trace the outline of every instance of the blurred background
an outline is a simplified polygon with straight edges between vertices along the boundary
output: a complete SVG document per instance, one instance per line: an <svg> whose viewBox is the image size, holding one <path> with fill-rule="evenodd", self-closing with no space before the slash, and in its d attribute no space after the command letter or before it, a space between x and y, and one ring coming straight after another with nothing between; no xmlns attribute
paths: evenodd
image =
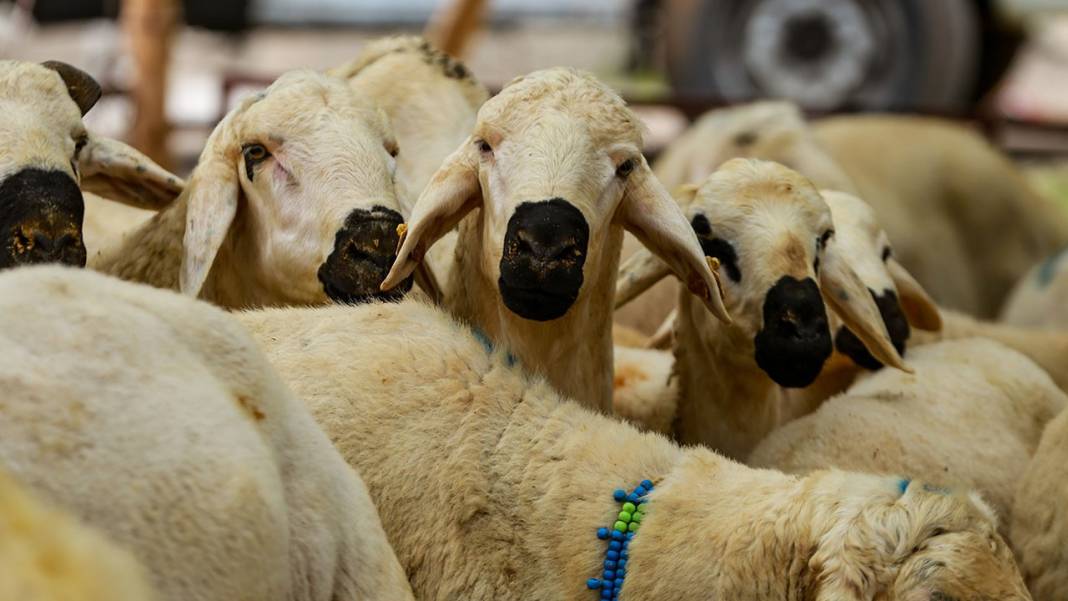
<svg viewBox="0 0 1068 601"><path fill-rule="evenodd" d="M86 118L91 129L127 140L176 172L189 172L211 128L240 96L264 86L282 72L298 67L327 68L351 59L369 39L396 32L425 33L441 47L464 59L478 77L493 90L520 74L548 66L571 65L592 71L624 93L649 126L647 149L652 156L706 109L758 98L793 98L814 115L859 111L919 112L970 121L1024 163L1040 188L1068 205L1068 0L5 0L0 3L0 57L29 60L61 59L87 70L103 84L106 96Z"/></svg>

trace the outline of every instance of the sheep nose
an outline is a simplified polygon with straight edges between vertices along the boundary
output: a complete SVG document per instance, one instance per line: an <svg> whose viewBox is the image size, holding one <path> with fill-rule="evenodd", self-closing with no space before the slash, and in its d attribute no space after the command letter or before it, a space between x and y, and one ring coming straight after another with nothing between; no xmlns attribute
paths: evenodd
<svg viewBox="0 0 1068 601"><path fill-rule="evenodd" d="M15 172L0 183L0 205L5 209L0 214L0 268L31 264L56 262L81 267L86 264L86 252L81 233L84 208L81 192L73 178L65 172L28 168Z"/></svg>
<svg viewBox="0 0 1068 601"><path fill-rule="evenodd" d="M74 264L78 264L80 255L80 266L84 266L85 251L79 236L67 229L53 232L17 227L13 247L20 262L29 264L55 262Z"/></svg>
<svg viewBox="0 0 1068 601"><path fill-rule="evenodd" d="M779 385L787 387L803 387L812 383L818 375L824 363L832 351L832 342L828 326L826 312L818 286L812 278L798 280L789 276L783 276L769 289L765 297L763 309L763 326L754 338L755 356L758 365Z"/></svg>
<svg viewBox="0 0 1068 601"><path fill-rule="evenodd" d="M503 243L498 287L505 305L514 313L526 319L545 321L558 318L565 314L577 298L583 282L583 268L586 258L589 235L589 226L581 212L572 204L561 198L521 203L509 220Z"/></svg>
<svg viewBox="0 0 1068 601"><path fill-rule="evenodd" d="M374 300L398 300L412 287L412 278L388 292L380 292L379 285L388 273L395 259L399 238L396 227L404 221L400 213L377 205L370 211L356 209L347 217L344 225L337 233L333 250L319 269L318 276L328 297L336 302L359 303Z"/></svg>

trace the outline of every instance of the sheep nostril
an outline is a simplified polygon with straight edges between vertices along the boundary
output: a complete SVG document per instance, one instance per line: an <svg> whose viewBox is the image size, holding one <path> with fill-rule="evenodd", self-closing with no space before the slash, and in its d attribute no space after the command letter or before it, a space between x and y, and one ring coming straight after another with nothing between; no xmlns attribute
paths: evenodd
<svg viewBox="0 0 1068 601"><path fill-rule="evenodd" d="M33 245L31 238L22 227L15 228L14 237L14 247L17 252L24 253L32 249Z"/></svg>

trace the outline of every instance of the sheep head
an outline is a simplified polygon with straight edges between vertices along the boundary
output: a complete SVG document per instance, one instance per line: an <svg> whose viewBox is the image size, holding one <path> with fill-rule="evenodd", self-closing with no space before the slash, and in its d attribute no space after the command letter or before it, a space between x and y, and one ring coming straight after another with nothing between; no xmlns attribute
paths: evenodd
<svg viewBox="0 0 1068 601"><path fill-rule="evenodd" d="M332 301L350 303L398 298L413 285L409 278L395 291L381 294L377 286L392 265L398 243L398 227L403 221L398 197L404 194L394 179L398 148L383 112L351 91L343 80L311 71L294 71L282 76L263 92L247 98L227 116L212 134L190 182L180 283L182 293L198 295L221 249L231 252L235 280L252 280L260 295L245 302L249 305L318 304Z"/></svg>
<svg viewBox="0 0 1068 601"><path fill-rule="evenodd" d="M938 330L941 326L941 319L937 306L915 279L893 258L888 236L878 223L870 205L853 195L831 190L822 190L821 195L831 209L836 231L836 243L870 293L879 309L895 349L903 356L910 333L910 326L925 330ZM874 370L883 365L871 354L857 336L832 314L830 318L835 348L861 367Z"/></svg>
<svg viewBox="0 0 1068 601"><path fill-rule="evenodd" d="M85 266L86 252L82 236L84 209L82 188L137 207L158 209L175 198L184 186L180 180L125 144L90 134L82 121L83 115L94 105L101 94L100 86L91 76L72 66L55 61L38 64L15 61L0 61L0 130L6 143L0 154L0 268L36 263L57 262L78 266Z"/></svg>
<svg viewBox="0 0 1068 601"><path fill-rule="evenodd" d="M995 513L976 493L955 492L936 486L884 477L825 471L812 476L833 486L848 486L845 495L853 498L843 503L854 506L856 511L842 511L822 537L808 565L817 578L815 601L867 601L873 599L892 601L936 601L978 599L1031 600L1008 545L998 533Z"/></svg>
<svg viewBox="0 0 1068 601"><path fill-rule="evenodd" d="M692 182L701 182L726 161L735 158L756 158L775 161L799 171L820 186L852 191L854 185L848 176L815 140L799 107L792 102L775 100L754 102L710 111L702 116L676 143L669 147L653 169L664 184L670 188Z"/></svg>
<svg viewBox="0 0 1068 601"><path fill-rule="evenodd" d="M407 235L383 289L389 289L414 270L427 248L474 209L480 209L481 273L488 280L496 283L502 304L513 313L528 320L547 321L563 317L584 292L584 282L595 280L604 266L616 264L622 225L650 248L722 319L727 319L715 279L682 215L652 174L640 152L641 132L638 120L618 95L588 74L558 67L516 79L480 108L473 135L447 159L416 203Z"/></svg>
<svg viewBox="0 0 1068 601"><path fill-rule="evenodd" d="M815 380L833 349L826 309L827 304L883 363L906 369L892 343L875 302L836 243L834 226L829 208L816 189L805 177L777 163L747 159L732 159L699 185L681 188L679 200L706 254L719 262L728 309L734 320L728 335L777 384L787 387L805 387ZM667 273L645 253L637 252L621 268L616 297L622 301L633 297Z"/></svg>

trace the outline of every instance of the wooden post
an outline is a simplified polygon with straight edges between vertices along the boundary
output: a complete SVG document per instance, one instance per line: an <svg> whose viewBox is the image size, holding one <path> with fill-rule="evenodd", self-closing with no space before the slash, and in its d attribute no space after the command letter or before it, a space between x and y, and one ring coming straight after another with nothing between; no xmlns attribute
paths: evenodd
<svg viewBox="0 0 1068 601"><path fill-rule="evenodd" d="M169 128L166 120L165 107L170 52L179 9L179 0L123 0L121 20L127 46L135 66L133 83L130 94L135 110L134 122L128 134L131 144L165 167L174 167L167 149L167 139Z"/></svg>
<svg viewBox="0 0 1068 601"><path fill-rule="evenodd" d="M424 34L430 42L443 51L457 58L461 58L473 33L479 28L488 0L445 0L431 19Z"/></svg>

